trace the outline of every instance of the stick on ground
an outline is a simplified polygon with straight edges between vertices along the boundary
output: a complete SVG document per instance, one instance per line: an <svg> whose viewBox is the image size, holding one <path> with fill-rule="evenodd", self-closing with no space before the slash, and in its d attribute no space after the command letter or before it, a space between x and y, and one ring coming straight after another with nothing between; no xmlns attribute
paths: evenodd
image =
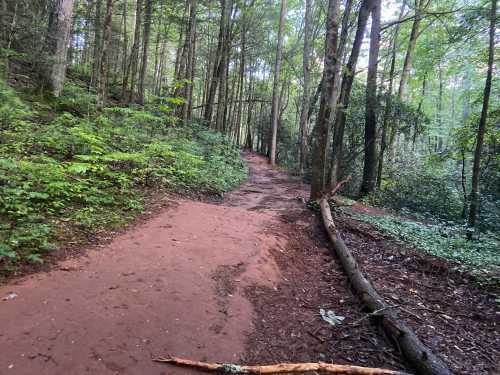
<svg viewBox="0 0 500 375"><path fill-rule="evenodd" d="M423 344L413 330L408 327L398 316L396 309L391 307L376 290L371 283L365 276L353 255L342 239L335 226L327 198L322 198L319 202L324 226L330 239L336 255L339 259L349 279L352 286L355 290L364 304L368 307L371 312L377 311L376 316L387 334L394 342L410 365L421 375L453 375L445 363Z"/></svg>
<svg viewBox="0 0 500 375"><path fill-rule="evenodd" d="M308 363L281 363L273 365L254 365L250 366L222 363L217 363L203 362L169 356L165 358L161 357L153 359L154 362L167 363L175 365L196 368L203 371L217 372L221 372L229 374L271 374L315 371L333 374L356 375L407 375L406 373L393 370L345 365L330 364L322 362Z"/></svg>

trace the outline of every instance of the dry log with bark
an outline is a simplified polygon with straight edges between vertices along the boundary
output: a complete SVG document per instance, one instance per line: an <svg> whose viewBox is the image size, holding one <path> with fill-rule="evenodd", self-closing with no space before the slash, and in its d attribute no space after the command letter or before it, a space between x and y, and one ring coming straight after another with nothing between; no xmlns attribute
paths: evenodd
<svg viewBox="0 0 500 375"><path fill-rule="evenodd" d="M336 255L339 259L354 289L371 312L378 312L373 316L376 316L384 330L401 352L404 357L417 372L418 374L427 375L452 375L446 364L421 342L414 332L399 318L396 309L386 303L386 302L378 293L367 278L363 274L356 260L342 239L335 226L327 198L321 198L319 201L324 226L332 243Z"/></svg>
<svg viewBox="0 0 500 375"><path fill-rule="evenodd" d="M194 368L204 371L228 373L229 374L271 374L301 372L324 372L332 374L357 375L404 375L407 373L393 370L346 365L331 364L322 362L306 363L282 363L271 365L240 365L225 363L217 363L203 362L169 356L165 358L162 357L153 359L154 362L166 363Z"/></svg>

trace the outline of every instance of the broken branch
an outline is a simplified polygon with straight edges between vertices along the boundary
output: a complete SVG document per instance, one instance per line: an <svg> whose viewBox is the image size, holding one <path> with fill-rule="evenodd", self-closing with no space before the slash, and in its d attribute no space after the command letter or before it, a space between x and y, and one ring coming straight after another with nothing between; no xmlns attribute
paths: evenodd
<svg viewBox="0 0 500 375"><path fill-rule="evenodd" d="M331 242L336 255L339 259L354 289L359 295L361 300L368 308L372 312L377 312L377 316L383 328L418 374L427 375L452 375L446 364L421 342L414 332L399 318L396 309L391 307L379 294L368 279L364 275L359 265L351 252L345 244L337 230L331 214L330 206L327 199L324 197L319 200L323 222Z"/></svg>
<svg viewBox="0 0 500 375"><path fill-rule="evenodd" d="M393 370L346 365L331 364L322 362L308 363L281 363L273 365L240 365L225 363L217 363L203 362L169 356L164 358L162 357L153 359L153 361L163 363L168 363L179 366L193 367L205 371L216 371L231 374L269 374L316 371L325 372L332 374L359 375L404 375L407 373Z"/></svg>

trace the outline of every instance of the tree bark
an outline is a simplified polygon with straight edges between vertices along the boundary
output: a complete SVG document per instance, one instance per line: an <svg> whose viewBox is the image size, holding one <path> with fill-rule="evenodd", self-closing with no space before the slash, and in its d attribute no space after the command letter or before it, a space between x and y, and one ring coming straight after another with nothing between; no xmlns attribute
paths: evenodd
<svg viewBox="0 0 500 375"><path fill-rule="evenodd" d="M400 320L394 308L386 303L384 299L380 296L371 283L362 273L360 266L342 239L335 226L327 199L323 198L319 201L324 226L331 241L335 254L339 259L346 273L353 288L357 293L361 300L374 315L387 334L389 336L411 366L421 375L453 375L444 362L437 357L434 353L422 343L416 335L404 322Z"/></svg>
<svg viewBox="0 0 500 375"><path fill-rule="evenodd" d="M227 100L229 94L228 85L229 66L232 31L232 25L233 6L234 4L231 0L228 9L228 15L226 20L225 29L224 43L223 43L219 65L219 87L217 109L215 128L221 132L225 132L227 127L227 118L226 116L228 111Z"/></svg>
<svg viewBox="0 0 500 375"><path fill-rule="evenodd" d="M122 73L123 75L122 82L124 81L127 68L128 43L128 34L127 30L128 14L128 4L129 0L124 0L123 3L123 20L122 18L123 26L123 46L122 67Z"/></svg>
<svg viewBox="0 0 500 375"><path fill-rule="evenodd" d="M101 55L100 60L100 66L101 66L97 104L100 108L106 104L107 90L108 75L109 57L108 59L109 53L111 40L112 28L112 21L114 0L107 0L106 13L103 25L103 39Z"/></svg>
<svg viewBox="0 0 500 375"><path fill-rule="evenodd" d="M135 84L136 80L138 65L139 55L140 41L142 18L142 8L143 0L136 0L136 19L134 33L134 37L133 44L131 50L130 57L128 60L127 70L125 76L122 88L122 97L124 102L128 103L132 101L134 97ZM128 92L128 83L130 79L130 88Z"/></svg>
<svg viewBox="0 0 500 375"><path fill-rule="evenodd" d="M102 31L101 16L102 0L96 0L95 4L96 4L95 16L94 25L94 41L93 60L91 77L90 82L90 87L98 87L99 83L100 65L101 52L102 42Z"/></svg>
<svg viewBox="0 0 500 375"><path fill-rule="evenodd" d="M226 34L225 29L226 21L228 17L228 8L230 8L225 0L220 0L221 6L221 14L219 26L219 32L217 45L217 49L214 57L213 72L209 87L205 109L204 114L204 120L209 126L212 120L213 114L213 110L217 88L221 77L221 57L223 53L224 43L224 39Z"/></svg>
<svg viewBox="0 0 500 375"><path fill-rule="evenodd" d="M422 18L422 14L424 5L424 1L431 2L428 0L415 0L415 15L409 39L408 46L406 52L399 85L398 94L399 99L403 100L406 90L406 86L410 71L412 63L413 55L415 50L417 39L419 35L419 31L420 25Z"/></svg>
<svg viewBox="0 0 500 375"><path fill-rule="evenodd" d="M286 0L281 0L280 15L277 44L274 71L273 92L272 96L271 119L270 155L269 156L269 163L274 166L276 162L277 135L279 111L279 85L281 68L282 58L283 40L286 6Z"/></svg>
<svg viewBox="0 0 500 375"><path fill-rule="evenodd" d="M147 73L149 44L151 27L152 13L152 0L146 0L145 9L145 19L143 37L143 41L142 62L140 72L139 84L138 95L138 100L139 104L143 105L145 100L145 81Z"/></svg>
<svg viewBox="0 0 500 375"><path fill-rule="evenodd" d="M74 0L58 0L54 2L50 15L48 30L46 41L46 50L48 54L48 58L44 65L43 73L45 85L50 93L55 97L59 97L62 90L65 78L67 57L68 44L73 13Z"/></svg>
<svg viewBox="0 0 500 375"><path fill-rule="evenodd" d="M481 155L484 141L484 137L486 130L489 102L491 90L494 58L495 40L496 10L497 8L497 0L492 0L491 4L489 40L488 66L484 90L482 108L477 134L473 165L471 185L470 204L469 210L467 238L472 239L476 222L477 211L479 204L478 200L479 196L479 183L480 171Z"/></svg>
<svg viewBox="0 0 500 375"><path fill-rule="evenodd" d="M335 79L335 67L338 62L337 50L340 7L340 0L329 0L328 11L326 25L325 54L320 103L320 106L313 134L312 172L310 198L315 199L321 197L326 186L326 174L325 174L329 133L330 126L329 122L332 110L335 105L335 100L336 96L334 83Z"/></svg>
<svg viewBox="0 0 500 375"><path fill-rule="evenodd" d="M364 159L363 176L360 194L365 195L370 194L374 192L376 185L377 160L376 153L376 138L377 116L377 78L378 58L380 46L380 28L381 0L375 0L372 10L372 21L370 37L370 44L368 68L366 92L366 103L364 145Z"/></svg>
<svg viewBox="0 0 500 375"><path fill-rule="evenodd" d="M347 365L340 365L321 362L307 363L281 363L270 365L240 365L225 363L215 363L195 361L176 357L161 357L153 359L153 361L163 363L169 363L174 365L195 368L205 371L209 371L232 374L236 373L249 374L268 374L304 372L326 372L332 374L355 375L406 375L403 372L385 369L364 367Z"/></svg>
<svg viewBox="0 0 500 375"><path fill-rule="evenodd" d="M299 169L299 173L303 174L308 152L307 142L308 134L308 115L310 103L310 70L311 48L312 22L312 0L305 0L304 31L303 67L303 93L299 129L300 144Z"/></svg>
<svg viewBox="0 0 500 375"><path fill-rule="evenodd" d="M384 158L384 154L387 148L387 134L389 127L389 121L392 111L392 100L395 71L395 66L399 32L400 28L400 23L398 22L395 27L394 35L391 50L391 59L389 75L389 83L385 98L385 105L382 128L381 142L378 159L377 174L377 187L379 190L381 186ZM403 17L406 6L406 1L403 1L400 11L398 19L400 22Z"/></svg>
<svg viewBox="0 0 500 375"><path fill-rule="evenodd" d="M336 114L334 128L335 130L331 168L331 185L335 185L340 175L341 164L343 153L343 145L346 117L346 113L350 100L350 95L354 78L357 62L361 48L367 22L368 18L373 6L373 0L363 0L358 15L357 28L350 56L344 72L342 78L341 90L338 102L338 109Z"/></svg>

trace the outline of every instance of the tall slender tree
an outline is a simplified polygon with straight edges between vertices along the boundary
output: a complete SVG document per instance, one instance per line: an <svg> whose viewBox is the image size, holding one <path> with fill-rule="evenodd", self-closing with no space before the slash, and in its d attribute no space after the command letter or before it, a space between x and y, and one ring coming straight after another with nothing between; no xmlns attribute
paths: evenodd
<svg viewBox="0 0 500 375"><path fill-rule="evenodd" d="M125 102L130 102L134 99L134 94L136 78L139 62L140 37L141 33L142 16L143 0L136 0L136 8L134 36L133 43L128 61L127 69L124 78L122 86L122 100ZM130 90L129 87L129 80L130 82Z"/></svg>
<svg viewBox="0 0 500 375"><path fill-rule="evenodd" d="M350 101L351 91L356 71L356 67L364 36L368 18L373 7L373 0L362 0L358 14L357 27L350 56L343 74L340 94L338 102L338 108L335 119L334 127L335 131L333 145L330 180L333 187L339 178L343 154L344 133L346 120L346 114Z"/></svg>
<svg viewBox="0 0 500 375"><path fill-rule="evenodd" d="M310 81L311 47L312 25L312 0L305 0L304 29L303 65L303 91L299 129L300 144L299 169L300 173L304 174L304 168L307 157L308 145L307 146L308 136L308 115L310 104Z"/></svg>
<svg viewBox="0 0 500 375"><path fill-rule="evenodd" d="M269 160L271 165L276 165L277 136L279 111L279 87L281 68L283 49L283 40L286 6L286 0L281 0L280 15L275 62L274 67L274 75L271 114L271 128L270 147Z"/></svg>
<svg viewBox="0 0 500 375"><path fill-rule="evenodd" d="M490 24L489 31L489 41L487 71L483 97L482 109L477 132L476 145L474 153L474 157L471 186L470 203L468 222L469 229L467 232L468 239L472 239L473 233L476 223L477 214L479 203L479 186L481 158L482 151L486 129L490 96L492 83L495 43L495 37L497 13L497 0L491 0Z"/></svg>
<svg viewBox="0 0 500 375"><path fill-rule="evenodd" d="M138 100L139 104L144 104L145 88L145 83L146 75L148 64L148 56L150 36L151 32L152 12L152 4L153 0L146 0L145 7L145 17L143 37L143 45L142 62L140 72L139 81L138 96Z"/></svg>
<svg viewBox="0 0 500 375"><path fill-rule="evenodd" d="M316 123L313 132L312 172L310 198L315 199L320 198L323 193L326 186L326 157L327 153L331 113L335 104L336 93L334 92L335 68L338 60L337 51L338 35L340 8L340 0L329 0L328 10L326 24L325 54L320 105Z"/></svg>
<svg viewBox="0 0 500 375"><path fill-rule="evenodd" d="M374 192L376 185L376 169L377 165L376 152L376 136L377 114L377 77L378 59L380 44L380 30L381 0L375 0L372 10L372 20L370 38L370 43L368 67L366 94L365 117L364 152L364 158L363 177L361 187L361 195L365 195Z"/></svg>
<svg viewBox="0 0 500 375"><path fill-rule="evenodd" d="M99 82L98 97L97 102L98 106L104 106L106 102L108 83L109 58L110 52L110 48L112 33L112 23L114 0L107 0L106 11L105 17L103 25L103 37L100 61L100 77Z"/></svg>

